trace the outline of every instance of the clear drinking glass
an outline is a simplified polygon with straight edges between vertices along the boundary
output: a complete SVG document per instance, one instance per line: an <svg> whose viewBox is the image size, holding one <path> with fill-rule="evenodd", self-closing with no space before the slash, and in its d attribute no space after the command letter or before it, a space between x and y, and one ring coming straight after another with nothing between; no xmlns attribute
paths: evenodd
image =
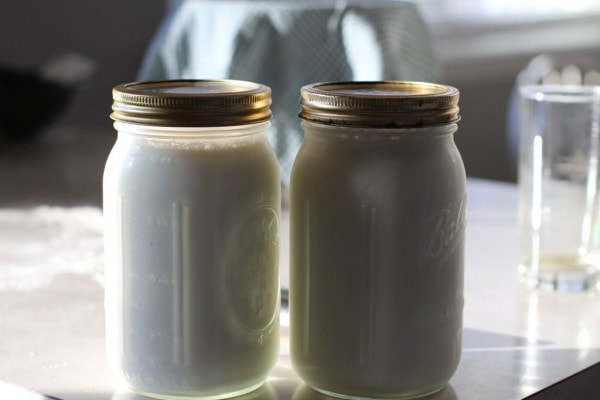
<svg viewBox="0 0 600 400"><path fill-rule="evenodd" d="M519 184L520 188L519 207L520 258L518 269L521 280L530 286L551 288L559 290L583 290L600 287L600 230L598 184L599 180L598 170L600 123L600 87L582 86L527 86L521 88L521 142L519 172Z"/></svg>

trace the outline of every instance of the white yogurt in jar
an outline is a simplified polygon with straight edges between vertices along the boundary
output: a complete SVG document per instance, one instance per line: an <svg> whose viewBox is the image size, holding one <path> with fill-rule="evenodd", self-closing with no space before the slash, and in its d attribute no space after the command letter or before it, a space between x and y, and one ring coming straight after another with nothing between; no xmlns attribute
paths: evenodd
<svg viewBox="0 0 600 400"><path fill-rule="evenodd" d="M247 392L262 385L278 356L278 330L279 294L278 253L280 186L278 165L264 133L269 122L233 127L199 128L151 127L116 121L119 137L108 159L104 175L107 341L110 361L133 389L150 396L162 398L225 398Z"/></svg>

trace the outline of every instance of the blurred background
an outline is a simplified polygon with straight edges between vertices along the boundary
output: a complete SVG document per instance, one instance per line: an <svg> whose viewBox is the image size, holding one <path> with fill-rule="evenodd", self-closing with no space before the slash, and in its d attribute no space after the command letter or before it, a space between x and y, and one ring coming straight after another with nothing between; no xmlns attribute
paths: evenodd
<svg viewBox="0 0 600 400"><path fill-rule="evenodd" d="M17 207L41 204L80 204L101 205L101 178L104 161L116 137L110 118L111 88L117 84L142 79L201 78L233 78L263 81L273 87L274 101L281 108L272 139L283 165L289 164L301 139L295 113L299 87L311 79L392 79L433 80L459 88L462 119L456 139L469 176L515 182L516 171L513 105L516 80L534 81L565 72L565 66L576 66L580 71L579 80L593 82L594 75L587 72L600 69L600 2L596 0L491 0L351 1L301 1L105 0L101 2L89 0L1 0L0 9L0 207Z"/></svg>

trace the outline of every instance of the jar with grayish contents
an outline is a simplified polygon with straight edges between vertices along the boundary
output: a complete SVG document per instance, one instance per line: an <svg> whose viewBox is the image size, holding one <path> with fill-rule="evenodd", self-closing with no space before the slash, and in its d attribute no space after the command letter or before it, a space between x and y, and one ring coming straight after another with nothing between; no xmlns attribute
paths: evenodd
<svg viewBox="0 0 600 400"><path fill-rule="evenodd" d="M232 397L255 389L265 381L278 356L279 290L278 253L280 194L279 170L275 156L267 141L266 132L270 117L270 89L263 85L238 81L165 81L125 84L114 88L113 117L118 138L108 158L104 175L106 317L108 354L111 364L134 390L157 398L219 398Z"/></svg>
<svg viewBox="0 0 600 400"><path fill-rule="evenodd" d="M344 398L402 398L419 397L442 389L456 370L461 352L465 215L465 170L453 138L458 122L458 90L449 86L412 82L349 82L315 84L304 87L301 92L303 125L305 137L292 172L290 191L290 325L291 357L295 370L306 383L322 393Z"/></svg>

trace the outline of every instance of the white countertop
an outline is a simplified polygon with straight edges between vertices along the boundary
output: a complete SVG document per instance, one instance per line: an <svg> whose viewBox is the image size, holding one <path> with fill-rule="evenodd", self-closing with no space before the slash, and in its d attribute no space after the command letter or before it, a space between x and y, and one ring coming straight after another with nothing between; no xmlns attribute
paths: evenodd
<svg viewBox="0 0 600 400"><path fill-rule="evenodd" d="M120 388L110 375L104 359L104 343L102 271L102 217L100 209L93 207L38 207L30 209L0 209L0 370L0 398L22 400L60 399L69 400L137 400L145 398ZM470 179L468 188L464 338L463 356L458 370L447 389L429 399L519 399L533 394L600 362L600 295L585 293L556 293L530 290L518 284L516 272L517 250L517 189L515 185ZM290 366L287 345L286 309L282 313L282 344L280 361L263 391L239 399L313 400L326 398L314 395L296 378ZM592 383L583 372L565 383L572 383L566 398L588 398L572 390L588 390ZM543 392L531 398L545 398Z"/></svg>

